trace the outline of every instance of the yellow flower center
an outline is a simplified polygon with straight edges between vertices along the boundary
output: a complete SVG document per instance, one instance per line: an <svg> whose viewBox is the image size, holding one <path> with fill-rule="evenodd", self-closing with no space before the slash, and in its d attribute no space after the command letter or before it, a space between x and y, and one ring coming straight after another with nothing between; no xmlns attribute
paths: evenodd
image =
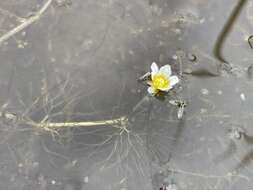
<svg viewBox="0 0 253 190"><path fill-rule="evenodd" d="M170 85L170 81L169 80L164 74L158 74L160 73L156 74L153 76L152 83L153 88L158 89L166 88Z"/></svg>

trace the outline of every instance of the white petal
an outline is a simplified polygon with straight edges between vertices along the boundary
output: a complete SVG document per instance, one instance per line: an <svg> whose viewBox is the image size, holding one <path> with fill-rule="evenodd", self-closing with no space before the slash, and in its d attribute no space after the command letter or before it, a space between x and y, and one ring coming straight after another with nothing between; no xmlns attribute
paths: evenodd
<svg viewBox="0 0 253 190"><path fill-rule="evenodd" d="M158 65L154 62L151 64L151 68L152 74L153 72L156 73L160 70L159 69Z"/></svg>
<svg viewBox="0 0 253 190"><path fill-rule="evenodd" d="M151 87L149 87L147 91L148 91L149 94L154 95L158 92L157 91L155 88Z"/></svg>
<svg viewBox="0 0 253 190"><path fill-rule="evenodd" d="M169 77L171 74L171 69L170 65L167 64L167 65L162 66L159 71L160 72L164 74L165 76Z"/></svg>
<svg viewBox="0 0 253 190"><path fill-rule="evenodd" d="M172 87L178 83L179 82L179 78L178 77L174 75L175 76L171 76L170 79L170 86Z"/></svg>
<svg viewBox="0 0 253 190"><path fill-rule="evenodd" d="M159 67L158 66L154 61L151 65L151 77L153 80L153 76L159 71Z"/></svg>

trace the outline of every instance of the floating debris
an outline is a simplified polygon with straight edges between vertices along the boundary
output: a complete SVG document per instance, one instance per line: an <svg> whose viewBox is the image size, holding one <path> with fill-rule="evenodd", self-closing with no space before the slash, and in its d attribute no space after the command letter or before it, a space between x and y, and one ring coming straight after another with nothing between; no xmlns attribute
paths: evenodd
<svg viewBox="0 0 253 190"><path fill-rule="evenodd" d="M238 131L234 131L233 135L232 133L230 137L232 138L239 139L241 138L241 133Z"/></svg>
<svg viewBox="0 0 253 190"><path fill-rule="evenodd" d="M245 133L243 129L241 128L234 128L230 130L229 137L232 139L237 139L237 140L241 139L242 135Z"/></svg>
<svg viewBox="0 0 253 190"><path fill-rule="evenodd" d="M201 93L204 95L208 95L209 93L208 89L203 88L202 90L201 88Z"/></svg>
<svg viewBox="0 0 253 190"><path fill-rule="evenodd" d="M189 53L187 55L187 59L192 62L195 62L197 59L196 55Z"/></svg>
<svg viewBox="0 0 253 190"><path fill-rule="evenodd" d="M248 38L248 42L251 49L253 49L253 35L250 35Z"/></svg>
<svg viewBox="0 0 253 190"><path fill-rule="evenodd" d="M188 104L184 101L178 100L170 100L169 103L178 107L178 110L177 115L178 119L182 119L184 112L185 108L187 105Z"/></svg>

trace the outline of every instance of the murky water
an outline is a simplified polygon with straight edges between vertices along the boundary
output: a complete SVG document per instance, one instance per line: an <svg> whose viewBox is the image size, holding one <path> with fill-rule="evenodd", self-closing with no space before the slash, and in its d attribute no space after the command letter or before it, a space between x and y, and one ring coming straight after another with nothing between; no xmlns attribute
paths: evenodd
<svg viewBox="0 0 253 190"><path fill-rule="evenodd" d="M252 37L253 3L249 0L200 1L132 0L123 1L115 0L71 0L38 1L23 0L21 1L0 1L0 37L25 21L31 21L46 3L50 3L39 19L2 42L0 48L1 65L0 74L1 135L0 156L0 189L21 190L35 189L42 190L91 190L95 189L112 190L157 190L164 185L169 189L187 190L192 189L206 190L213 189L221 190L252 189L252 156L253 132L251 128L253 107L252 94ZM137 80L150 70L151 62L156 62L160 67L168 63L171 67L172 73L180 78L180 83L165 96L159 97L150 96L147 91L148 85ZM39 126L38 123L78 123L79 125L54 129ZM186 105L182 119L178 118L178 106L170 104L171 100L185 101Z"/></svg>

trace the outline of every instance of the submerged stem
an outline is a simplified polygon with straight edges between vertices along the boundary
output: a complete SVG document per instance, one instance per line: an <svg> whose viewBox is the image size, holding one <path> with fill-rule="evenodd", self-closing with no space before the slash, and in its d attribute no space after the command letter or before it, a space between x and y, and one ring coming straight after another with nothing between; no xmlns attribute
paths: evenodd
<svg viewBox="0 0 253 190"><path fill-rule="evenodd" d="M52 0L47 0L47 2L43 5L41 9L32 16L26 19L23 19L22 23L18 25L17 26L6 33L4 35L0 36L0 46L1 44L1 43L7 40L11 37L23 30L36 21L39 20L43 13L45 12L52 2Z"/></svg>
<svg viewBox="0 0 253 190"><path fill-rule="evenodd" d="M28 118L21 118L16 115L16 114L9 112L0 112L0 118L2 118L7 121L13 122L17 122L32 126L38 128L44 129L47 130L64 128L77 127L83 127L102 126L106 126L110 125L112 127L121 129L124 131L128 132L128 130L126 128L128 120L126 116L122 116L118 118L107 120L90 121L72 122L48 122L44 120L43 120L40 122L36 122Z"/></svg>
<svg viewBox="0 0 253 190"><path fill-rule="evenodd" d="M110 120L91 121L83 122L43 122L39 123L33 122L28 122L26 123L35 127L42 128L47 128L47 129L52 128L56 128L73 127L87 127L98 126L107 125L111 125L114 127L121 128L116 126L119 125L124 125L124 121L125 123L127 120L127 118L123 116L122 117Z"/></svg>

